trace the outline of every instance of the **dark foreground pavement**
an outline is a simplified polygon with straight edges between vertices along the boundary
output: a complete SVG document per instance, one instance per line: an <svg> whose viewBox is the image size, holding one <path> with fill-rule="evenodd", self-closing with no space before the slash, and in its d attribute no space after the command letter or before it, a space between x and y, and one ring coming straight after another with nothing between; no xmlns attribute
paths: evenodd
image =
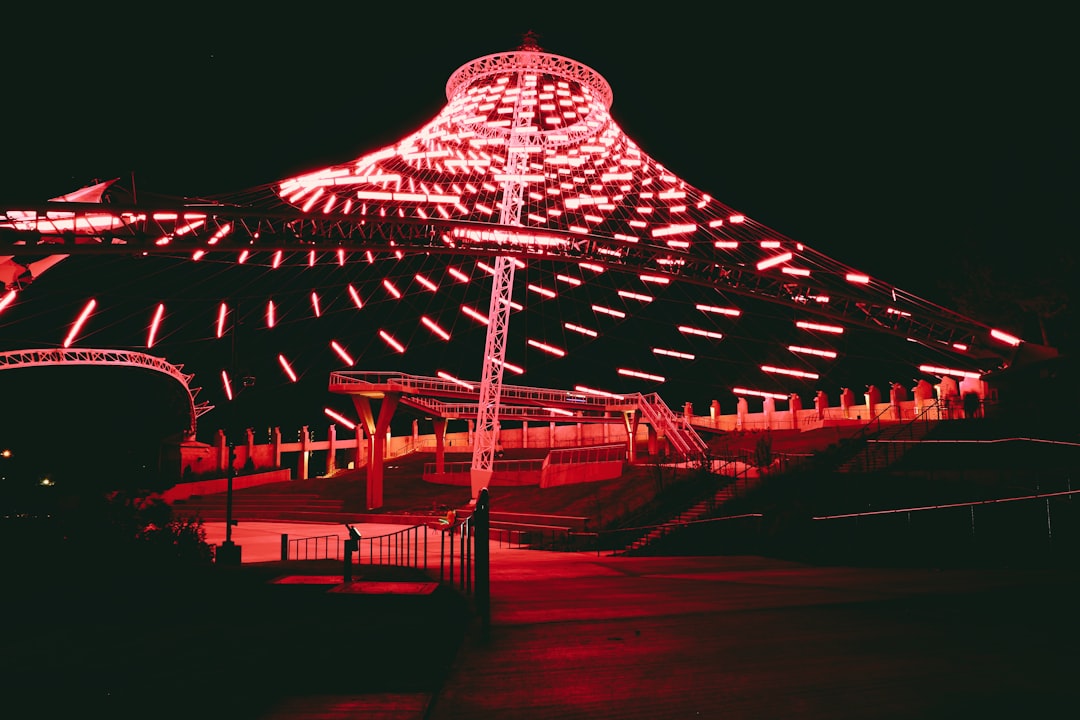
<svg viewBox="0 0 1080 720"><path fill-rule="evenodd" d="M441 688L432 694L306 697L284 701L267 718L379 718L441 720L504 718L509 720L707 718L918 718L1075 717L1079 709L1073 688L1080 665L1080 624L1075 620L1080 576L1072 570L1022 569L868 569L806 566L758 557L618 558L519 551L492 553L492 617L487 634L478 622L470 630Z"/></svg>
<svg viewBox="0 0 1080 720"><path fill-rule="evenodd" d="M818 567L759 557L601 557L492 547L491 558L491 623L486 632L457 591L443 586L429 594L383 594L378 588L415 586L421 578L359 566L357 592L332 592L337 562L321 568L325 582L282 586L269 581L308 570L258 562L241 575L215 573L209 582L153 583L135 569L103 580L46 567L45 586L24 582L21 594L9 575L0 652L0 710L3 717L193 717L272 720L390 720L650 718L954 718L1077 717L1074 683L1080 668L1080 572L1073 568L885 569ZM245 565L258 546L252 538L245 549Z"/></svg>

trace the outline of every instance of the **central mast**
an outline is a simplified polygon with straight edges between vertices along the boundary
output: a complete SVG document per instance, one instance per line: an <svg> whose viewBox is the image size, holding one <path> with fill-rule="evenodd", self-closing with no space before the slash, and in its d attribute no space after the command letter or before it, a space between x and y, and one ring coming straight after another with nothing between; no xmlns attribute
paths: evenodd
<svg viewBox="0 0 1080 720"><path fill-rule="evenodd" d="M513 259L501 254L496 260L488 316L489 320L484 350L478 412L470 475L472 503L476 500L481 490L488 486L493 470L499 431L499 409L515 267ZM542 151L542 139L534 131L530 115L522 112L522 93L518 92L514 108L511 130L508 139L505 178L502 183L502 204L499 223L504 226L520 227L523 208L523 199L530 154ZM527 34L521 50L537 50L532 36ZM516 87L523 88L526 72L519 70L516 74Z"/></svg>

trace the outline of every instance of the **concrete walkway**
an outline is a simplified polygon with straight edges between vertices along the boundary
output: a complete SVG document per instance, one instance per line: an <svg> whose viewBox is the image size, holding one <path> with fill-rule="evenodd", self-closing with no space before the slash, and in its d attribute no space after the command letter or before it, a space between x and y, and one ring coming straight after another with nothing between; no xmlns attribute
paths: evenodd
<svg viewBox="0 0 1080 720"><path fill-rule="evenodd" d="M828 720L863 718L1052 717L1075 702L1071 688L1080 668L1080 625L1074 621L1080 574L1071 569L868 569L808 566L758 557L628 558L491 548L492 617L488 634L477 625L467 638L442 689L434 695L329 696L290 698L267 717L277 720L351 717L422 720L625 718L802 718ZM233 538L244 543L244 562L258 555L253 535ZM250 527L244 531L275 533L275 527Z"/></svg>

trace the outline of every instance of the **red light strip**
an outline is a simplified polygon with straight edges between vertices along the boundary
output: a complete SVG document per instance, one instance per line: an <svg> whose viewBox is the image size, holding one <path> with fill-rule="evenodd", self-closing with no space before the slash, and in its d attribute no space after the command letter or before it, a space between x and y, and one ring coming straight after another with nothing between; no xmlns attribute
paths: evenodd
<svg viewBox="0 0 1080 720"><path fill-rule="evenodd" d="M810 330L814 330L836 334L841 334L844 332L844 328L837 326L827 325L802 321L797 321L796 326L803 329Z"/></svg>
<svg viewBox="0 0 1080 720"><path fill-rule="evenodd" d="M16 296L17 292L16 290L10 290L0 301L0 313L5 309L12 304Z"/></svg>
<svg viewBox="0 0 1080 720"><path fill-rule="evenodd" d="M283 255L283 251L279 250L275 252L273 257L272 266L275 270L279 267L282 261Z"/></svg>
<svg viewBox="0 0 1080 720"><path fill-rule="evenodd" d="M63 347L70 347L72 343L77 336L96 305L96 300L90 299L71 328L63 344Z"/></svg>
<svg viewBox="0 0 1080 720"><path fill-rule="evenodd" d="M856 273L847 273L844 278L849 282L856 284L865 284L869 283L870 279L868 275Z"/></svg>
<svg viewBox="0 0 1080 720"><path fill-rule="evenodd" d="M990 333L991 337L1014 347L1019 346L1022 341L1016 337L996 329L992 329Z"/></svg>
<svg viewBox="0 0 1080 720"><path fill-rule="evenodd" d="M779 374L802 378L813 379L818 379L820 376L816 373L783 368L767 365L762 365L761 369L763 372Z"/></svg>
<svg viewBox="0 0 1080 720"><path fill-rule="evenodd" d="M387 332L380 329L379 336L389 345L395 350L400 353L405 353L405 347Z"/></svg>
<svg viewBox="0 0 1080 720"><path fill-rule="evenodd" d="M461 386L471 391L476 390L476 386L472 384L455 377L443 371L438 371L437 376Z"/></svg>
<svg viewBox="0 0 1080 720"><path fill-rule="evenodd" d="M350 367L355 365L355 361L341 345L336 341L332 340L330 344L331 347L338 356Z"/></svg>
<svg viewBox="0 0 1080 720"><path fill-rule="evenodd" d="M617 371L620 375L655 381L658 382L666 382L664 377L630 369L624 368L618 368Z"/></svg>
<svg viewBox="0 0 1080 720"><path fill-rule="evenodd" d="M565 328L578 333L581 334L592 337L598 337L598 333L596 331L571 323L564 323Z"/></svg>
<svg viewBox="0 0 1080 720"><path fill-rule="evenodd" d="M660 348L653 348L652 350L654 354L662 355L677 358L679 359L694 360L695 356L694 354L671 350Z"/></svg>
<svg viewBox="0 0 1080 720"><path fill-rule="evenodd" d="M929 374L938 375L947 375L975 379L981 379L981 373L928 365L919 365L919 371Z"/></svg>
<svg viewBox="0 0 1080 720"><path fill-rule="evenodd" d="M438 290L438 286L434 283L422 275L418 273L414 276L419 283L432 292L436 292Z"/></svg>
<svg viewBox="0 0 1080 720"><path fill-rule="evenodd" d="M555 298L557 294L553 290L539 286L530 283L526 286L528 290L536 293L548 298Z"/></svg>
<svg viewBox="0 0 1080 720"><path fill-rule="evenodd" d="M329 408L324 408L324 412L327 416L343 425L350 430L355 430L356 427L356 423L349 420L343 416Z"/></svg>
<svg viewBox="0 0 1080 720"><path fill-rule="evenodd" d="M527 344L549 354L559 357L563 357L567 354L564 350L533 339L527 339Z"/></svg>
<svg viewBox="0 0 1080 720"><path fill-rule="evenodd" d="M221 375L223 384L223 388L227 399L230 401L233 399L233 394L230 380L228 374L226 370L222 370Z"/></svg>
<svg viewBox="0 0 1080 720"><path fill-rule="evenodd" d="M744 395L757 396L765 398L771 398L779 400L788 400L789 396L777 393L749 389L738 387L732 389L733 394Z"/></svg>
<svg viewBox="0 0 1080 720"><path fill-rule="evenodd" d="M723 334L718 332L710 331L689 326L678 326L678 330L682 333L696 335L718 340L723 338Z"/></svg>
<svg viewBox="0 0 1080 720"><path fill-rule="evenodd" d="M764 270L789 261L793 258L793 253L789 252L787 252L774 256L758 262L756 266L757 270Z"/></svg>
<svg viewBox="0 0 1080 720"><path fill-rule="evenodd" d="M433 332L444 340L448 341L452 338L449 333L435 322L426 316L421 316L421 322Z"/></svg>
<svg viewBox="0 0 1080 720"><path fill-rule="evenodd" d="M164 312L164 304L160 303L157 307L150 326L148 334L146 347L149 349L153 346Z"/></svg>
<svg viewBox="0 0 1080 720"><path fill-rule="evenodd" d="M349 284L347 288L350 295L357 309L363 309L363 303L357 291L353 285Z"/></svg>
<svg viewBox="0 0 1080 720"><path fill-rule="evenodd" d="M621 319L627 317L624 312L594 304L591 306L594 311Z"/></svg>
<svg viewBox="0 0 1080 720"><path fill-rule="evenodd" d="M581 385L575 385L574 387L575 391L596 396L619 400L624 400L625 396L596 389Z"/></svg>
<svg viewBox="0 0 1080 720"><path fill-rule="evenodd" d="M228 310L226 305L223 301L219 307L218 316L216 326L216 337L221 338L224 333L225 322Z"/></svg>
<svg viewBox="0 0 1080 720"><path fill-rule="evenodd" d="M468 306L462 305L461 310L463 313L472 318L485 325L489 324L489 318Z"/></svg>
<svg viewBox="0 0 1080 720"><path fill-rule="evenodd" d="M315 317L321 317L321 311L319 299L317 293L314 291L311 292L311 298L313 310Z"/></svg>
<svg viewBox="0 0 1080 720"><path fill-rule="evenodd" d="M648 303L652 302L653 298L649 296L624 290L619 290L617 294L622 297Z"/></svg>
<svg viewBox="0 0 1080 720"><path fill-rule="evenodd" d="M292 382L297 382L297 376L288 361L283 355L279 354L278 359L279 363Z"/></svg>
<svg viewBox="0 0 1080 720"><path fill-rule="evenodd" d="M396 299L401 299L401 293L392 282L388 279L383 279L382 284L387 291Z"/></svg>
<svg viewBox="0 0 1080 720"><path fill-rule="evenodd" d="M448 274L464 284L469 282L469 277L460 271L453 267L447 269Z"/></svg>
<svg viewBox="0 0 1080 720"><path fill-rule="evenodd" d="M494 357L493 360L502 366L506 369L516 374L520 375L524 373L524 368L507 362L500 361Z"/></svg>
<svg viewBox="0 0 1080 720"><path fill-rule="evenodd" d="M741 315L741 310L733 308L725 308L703 304L696 304L695 307L700 311L736 317Z"/></svg>
<svg viewBox="0 0 1080 720"><path fill-rule="evenodd" d="M833 351L817 349L793 345L786 348L790 351L796 353L813 355L826 358L833 359L837 358L837 353Z"/></svg>
<svg viewBox="0 0 1080 720"><path fill-rule="evenodd" d="M268 300L266 312L266 322L268 328L273 328L276 320L275 315L275 306L273 300Z"/></svg>

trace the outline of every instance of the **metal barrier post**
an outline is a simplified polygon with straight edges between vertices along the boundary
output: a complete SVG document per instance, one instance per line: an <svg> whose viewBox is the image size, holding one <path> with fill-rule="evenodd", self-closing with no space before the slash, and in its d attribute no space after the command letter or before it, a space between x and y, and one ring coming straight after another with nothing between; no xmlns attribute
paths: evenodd
<svg viewBox="0 0 1080 720"><path fill-rule="evenodd" d="M280 547L281 555L281 561L284 562L288 560L289 550L289 538L288 534L283 533L281 536L281 543Z"/></svg>
<svg viewBox="0 0 1080 720"><path fill-rule="evenodd" d="M473 523L473 540L475 544L475 597L476 607L479 613L483 632L487 634L490 628L490 578L489 567L490 559L489 536L489 519L490 515L489 494L487 487L479 491L475 510L472 517Z"/></svg>

